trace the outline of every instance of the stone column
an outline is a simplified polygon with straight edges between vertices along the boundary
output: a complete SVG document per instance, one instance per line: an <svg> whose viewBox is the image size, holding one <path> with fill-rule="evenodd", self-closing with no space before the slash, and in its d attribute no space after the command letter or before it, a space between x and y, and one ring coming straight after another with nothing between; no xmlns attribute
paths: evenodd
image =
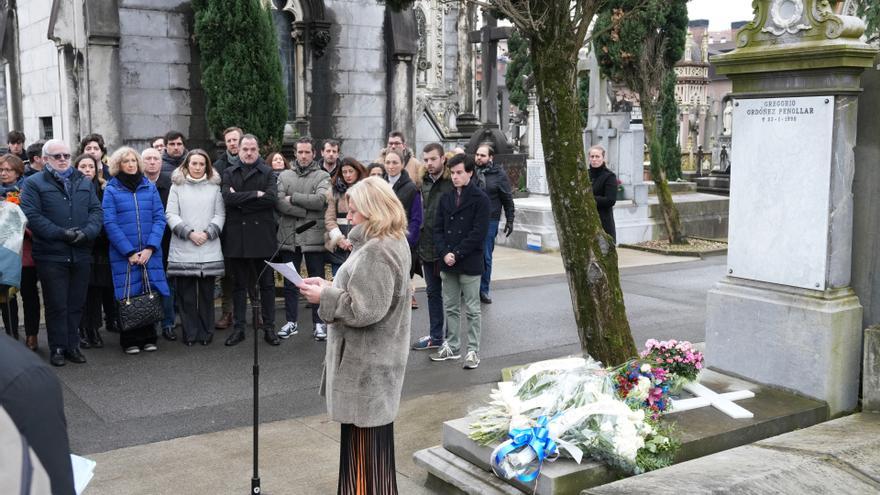
<svg viewBox="0 0 880 495"><path fill-rule="evenodd" d="M410 7L399 12L395 12L386 7L386 24L385 29L387 57L386 59L388 75L387 84L387 131L398 130L403 132L409 142L417 142L415 131L415 74L414 59L418 52L418 33L414 13Z"/></svg>
<svg viewBox="0 0 880 495"><path fill-rule="evenodd" d="M404 54L397 54L392 58L392 69L393 76L389 98L391 108L390 117L390 130L401 130L412 141L415 142L415 136L413 131L415 127L414 110L414 91L413 56Z"/></svg>
<svg viewBox="0 0 880 495"><path fill-rule="evenodd" d="M122 143L125 137L122 132L121 78L111 76L120 74L119 51L120 30L119 17L119 10L116 0L100 0L102 1L85 2L86 30L88 47L86 63L86 67L89 87L86 113L90 131L101 133L107 143Z"/></svg>
<svg viewBox="0 0 880 495"><path fill-rule="evenodd" d="M297 132L301 135L308 135L308 119L306 111L305 86L305 73L306 69L305 52L305 25L300 21L294 22L294 29L291 34L294 41L295 51L295 109L296 111L295 124Z"/></svg>
<svg viewBox="0 0 880 495"><path fill-rule="evenodd" d="M818 0L788 0L787 9L771 9L772 0L757 0L755 20L737 33L738 50L713 58L717 70L733 81L733 129L728 274L708 295L706 347L708 365L768 384L790 389L827 402L831 416L854 410L858 404L862 308L850 284L853 231L852 188L858 95L862 70L871 65L877 51L859 39L865 28L861 19L834 14L825 2Z"/></svg>

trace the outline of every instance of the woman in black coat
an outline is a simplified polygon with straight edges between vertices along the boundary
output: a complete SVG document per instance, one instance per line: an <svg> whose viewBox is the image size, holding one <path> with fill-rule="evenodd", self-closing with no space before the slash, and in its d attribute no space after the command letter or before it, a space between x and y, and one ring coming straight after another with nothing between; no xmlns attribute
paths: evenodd
<svg viewBox="0 0 880 495"><path fill-rule="evenodd" d="M588 155L590 166L589 172L592 188L603 229L616 242L616 231L613 213L613 207L616 203L617 189L617 176L607 168L605 160L606 154L605 149L600 145L595 145L588 149Z"/></svg>

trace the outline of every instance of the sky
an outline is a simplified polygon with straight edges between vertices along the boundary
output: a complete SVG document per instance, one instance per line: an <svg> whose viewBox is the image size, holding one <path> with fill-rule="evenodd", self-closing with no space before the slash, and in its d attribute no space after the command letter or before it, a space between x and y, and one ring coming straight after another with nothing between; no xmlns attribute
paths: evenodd
<svg viewBox="0 0 880 495"><path fill-rule="evenodd" d="M713 31L729 28L732 21L751 20L752 16L751 0L689 0L688 7L689 19L710 19L709 29Z"/></svg>

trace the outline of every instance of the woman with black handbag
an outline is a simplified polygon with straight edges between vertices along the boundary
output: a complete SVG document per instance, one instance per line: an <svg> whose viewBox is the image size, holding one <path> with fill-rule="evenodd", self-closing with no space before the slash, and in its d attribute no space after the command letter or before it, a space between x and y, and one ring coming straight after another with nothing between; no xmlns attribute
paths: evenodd
<svg viewBox="0 0 880 495"><path fill-rule="evenodd" d="M157 188L143 175L144 165L140 155L130 147L123 147L113 153L109 161L109 171L112 178L106 187L102 204L104 212L104 225L110 244L110 258L115 294L118 304L120 324L120 343L126 354L137 354L142 350L148 352L155 351L157 338L155 324L162 319L161 296L169 296L170 292L163 269L161 245L166 222L164 209Z"/></svg>
<svg viewBox="0 0 880 495"><path fill-rule="evenodd" d="M331 266L333 276L348 257L352 249L352 244L347 238L351 226L346 218L348 209L348 199L346 195L347 189L367 176L366 170L362 164L353 158L347 157L342 160L341 165L331 179L331 188L328 192L327 207L325 213L325 248L328 252L328 256Z"/></svg>

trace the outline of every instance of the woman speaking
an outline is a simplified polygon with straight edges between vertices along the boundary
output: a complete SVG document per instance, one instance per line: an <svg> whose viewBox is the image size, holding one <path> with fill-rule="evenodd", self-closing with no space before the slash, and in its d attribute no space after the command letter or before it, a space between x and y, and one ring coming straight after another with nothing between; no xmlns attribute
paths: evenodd
<svg viewBox="0 0 880 495"><path fill-rule="evenodd" d="M370 177L348 188L348 220L353 227L348 237L353 246L352 253L339 270L332 284L320 278L307 278L300 291L311 304L320 303L319 314L329 326L322 387L331 419L342 423L338 494L397 494L393 438L393 421L397 415L407 359L411 317L409 276L410 268L410 249L406 239L407 219L403 208L389 184L377 177Z"/></svg>

